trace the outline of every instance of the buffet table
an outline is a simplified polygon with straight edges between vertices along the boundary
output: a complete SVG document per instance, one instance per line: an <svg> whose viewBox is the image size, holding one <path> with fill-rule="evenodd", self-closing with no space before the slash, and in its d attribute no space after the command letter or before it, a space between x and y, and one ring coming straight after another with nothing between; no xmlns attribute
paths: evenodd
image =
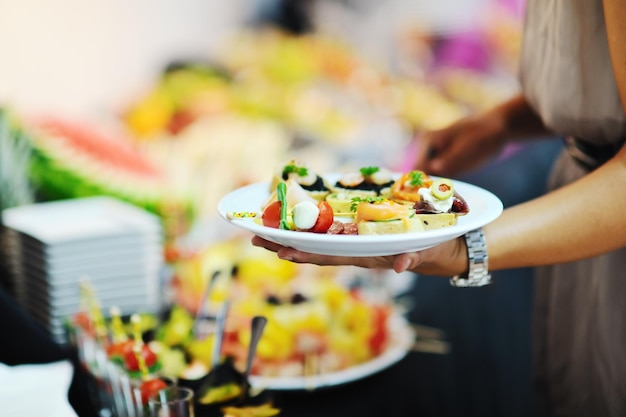
<svg viewBox="0 0 626 417"><path fill-rule="evenodd" d="M300 157L321 172L371 164L409 170L413 164L404 157L416 133L442 127L470 112L482 109L510 94L517 86L505 73L502 81L499 73L443 70L437 73L438 87L423 79L423 68L440 65L444 68L466 56L453 53L471 47L474 59L461 63L485 70L483 45L476 43L473 34L457 38L443 34L439 43L412 28L396 48L424 52L405 56L398 50L394 61L404 75L392 76L385 69L356 57L355 50L336 45L325 37L285 37L276 32L240 34L218 66L203 60L170 65L151 89L119 111L122 123L134 139L129 143L103 140L97 132L54 120L37 127L39 134L35 137L37 190L50 199L83 198L85 192L110 195L137 205L163 218L166 257L185 249L187 227L215 211L217 200L230 190L252 182L269 179L283 156ZM463 407L486 401L484 396L472 397L476 391L495 396L499 391L482 374L494 370L473 360L491 354L478 343L479 356L468 355L458 337L448 344L439 330L420 327L417 332L418 339L405 356L378 371L325 388L269 390L281 416L407 416L488 415L466 411ZM121 293L135 287L134 296L156 312L156 274L151 274L150 285L136 285L117 272L114 276L125 281L113 287L108 275L97 292L105 314L110 306L120 307ZM188 272L201 265L177 284L181 305L200 297L207 271L202 262L189 264ZM440 307L454 310L447 293L442 291L432 295L426 319L407 307L408 319L415 326L441 313ZM485 311L470 307L471 315L457 317L461 327L474 318L486 327L463 327L469 343L489 325ZM40 299L62 298L37 287L32 302L21 291L21 302L42 316ZM93 162L74 168L71 156L93 142L98 144L95 152L82 152ZM122 306L126 315L146 308L133 300ZM201 234L206 241L224 237L214 226ZM414 288L406 296L414 302L428 293ZM59 136L73 139L64 142L67 152L55 153L50 150L64 148L53 139ZM88 167L103 164L109 169L94 174ZM106 155L129 155L125 164L118 166L118 159ZM103 417L116 414L109 409L93 411ZM488 35L503 30L490 22ZM447 45L437 55L429 50L436 45ZM483 381L464 390L463 381ZM18 266L30 262L25 255L15 261ZM138 260L137 252L125 251L130 260ZM46 312L60 319L67 311ZM93 375L85 375L93 384L84 384L83 389L96 384ZM497 75L503 85L486 83ZM298 65L275 66L275 62L292 62ZM47 278L47 283L60 281L57 275ZM501 50L494 65L502 66ZM254 71L245 66L253 57ZM459 378L459 369L472 376ZM218 268L231 269L220 260ZM457 7L455 15L466 15ZM364 345L357 340L355 350ZM96 272L87 273L94 280ZM26 279L14 282L34 282Z"/></svg>
<svg viewBox="0 0 626 417"><path fill-rule="evenodd" d="M452 358L449 354L449 347L445 341L434 339L425 339L417 338L414 347L404 358L387 368L366 377L339 385L308 390L271 390L267 392L275 407L280 409L280 417L328 417L359 416L367 417L392 416L429 416L444 415L452 409L448 403L444 408L441 402L447 398L454 404L454 399L447 393L439 391L446 381L453 377ZM110 410L104 409L96 413L110 415ZM439 332L433 329L433 333L436 337ZM432 329L424 328L426 334ZM91 376L90 383L94 383Z"/></svg>
<svg viewBox="0 0 626 417"><path fill-rule="evenodd" d="M315 417L324 416L328 417L359 416L369 417L382 416L425 416L442 415L443 408L440 403L445 398L450 398L444 393L436 391L444 385L440 382L452 377L452 362L449 356L435 353L411 351L404 359L384 370L361 380L330 388L320 389L313 391L289 391L273 392L276 405L282 410L280 415L284 417ZM451 409L447 404L446 409Z"/></svg>

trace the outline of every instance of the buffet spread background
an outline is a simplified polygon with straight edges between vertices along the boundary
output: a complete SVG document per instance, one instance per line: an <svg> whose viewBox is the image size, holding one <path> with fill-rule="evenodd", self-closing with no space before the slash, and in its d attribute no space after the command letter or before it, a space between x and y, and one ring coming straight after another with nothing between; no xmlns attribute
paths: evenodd
<svg viewBox="0 0 626 417"><path fill-rule="evenodd" d="M403 310L396 302L397 291L382 283L381 275L345 268L297 267L249 245L249 236L235 232L217 217L216 204L223 195L240 186L270 179L281 162L293 158L302 160L321 173L373 165L400 171L410 166L420 132L445 126L461 117L489 107L516 92L515 70L521 18L514 2L468 2L473 6L443 5L438 8L397 1L384 5L321 2L310 12L316 30L295 34L263 20L262 2L204 2L187 0L161 3L157 11L151 2L101 4L66 1L57 20L49 20L42 2L9 2L0 17L0 27L16 36L0 38L0 50L21 49L19 58L0 67L0 181L1 208L15 211L31 204L106 196L142 209L159 224L159 271L155 272L154 259L137 267L159 290L159 299L141 306L130 302L122 314L144 313L159 357L159 371L172 378L210 370L213 338L194 335L194 318L213 276L218 278L208 300L214 309L229 299L232 314L223 348L241 370L250 336L249 320L258 313L270 318L258 351L255 374L274 377L304 375L315 352L317 373L334 372L372 360L383 353L394 336L386 325ZM27 256L15 257L9 264L14 276L6 285L46 327L57 330L61 313L85 332L97 332L96 309L109 320L117 299L92 271L76 272L72 265L53 271L29 269ZM59 253L54 242L35 237L40 246L28 241L34 232L16 226L2 237L7 253L33 251L52 262ZM24 285L26 278L57 279L67 273L73 289L53 296L72 300L71 308L55 311L55 302L42 314L39 302L53 297L50 287ZM30 24L16 27L20 15ZM45 36L29 37L28 30L38 31Z"/></svg>

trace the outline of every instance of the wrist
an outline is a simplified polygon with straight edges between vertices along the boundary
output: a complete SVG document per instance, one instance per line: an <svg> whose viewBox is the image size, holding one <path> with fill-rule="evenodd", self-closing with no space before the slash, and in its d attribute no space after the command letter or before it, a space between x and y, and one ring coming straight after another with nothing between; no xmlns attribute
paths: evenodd
<svg viewBox="0 0 626 417"><path fill-rule="evenodd" d="M485 142L484 146L494 149L501 149L507 144L512 134L512 130L514 130L510 104L505 103L495 107L479 116L480 118L480 122L484 128L483 137Z"/></svg>
<svg viewBox="0 0 626 417"><path fill-rule="evenodd" d="M505 102L496 109L500 119L503 129L504 142L514 141L522 138L526 139L532 137L548 133L548 129L544 125L542 120L523 95L520 94Z"/></svg>
<svg viewBox="0 0 626 417"><path fill-rule="evenodd" d="M452 277L450 281L451 285L459 287L474 287L483 286L491 283L491 277L488 269L489 265L488 263L489 259L487 251L486 241L481 228L466 233L464 237L466 243L468 264L467 271L463 274Z"/></svg>

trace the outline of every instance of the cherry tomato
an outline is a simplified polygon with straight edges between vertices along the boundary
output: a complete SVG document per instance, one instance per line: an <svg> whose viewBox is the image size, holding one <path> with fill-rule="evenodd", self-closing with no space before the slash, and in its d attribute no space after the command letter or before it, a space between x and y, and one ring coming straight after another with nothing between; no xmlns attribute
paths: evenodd
<svg viewBox="0 0 626 417"><path fill-rule="evenodd" d="M124 360L127 351L130 350L132 351L132 347L134 342L130 340L114 343L108 346L106 350L107 351L107 355L110 359L115 360Z"/></svg>
<svg viewBox="0 0 626 417"><path fill-rule="evenodd" d="M318 203L319 213L318 218L314 226L310 230L311 232L318 233L326 233L334 221L334 214L331 205L326 201L321 201Z"/></svg>
<svg viewBox="0 0 626 417"><path fill-rule="evenodd" d="M80 328L84 331L91 335L95 334L94 333L94 327L91 319L88 313L82 312L83 311L76 313L73 319L75 326Z"/></svg>
<svg viewBox="0 0 626 417"><path fill-rule="evenodd" d="M280 221L281 201L275 201L266 207L262 215L262 221L263 225L267 227L278 228L280 227Z"/></svg>
<svg viewBox="0 0 626 417"><path fill-rule="evenodd" d="M373 355L378 356L383 352L388 339L387 323L389 315L389 311L383 307L378 307L372 312L374 321L373 332L369 340L369 346Z"/></svg>
<svg viewBox="0 0 626 417"><path fill-rule="evenodd" d="M142 382L140 387L142 404L147 404L149 399L152 394L157 392L162 389L167 388L167 383L159 378L151 379Z"/></svg>
<svg viewBox="0 0 626 417"><path fill-rule="evenodd" d="M132 347L124 352L124 363L127 370L132 371L139 371L139 365L133 349L131 344L130 346ZM157 361L157 356L147 345L143 345L141 353L145 361L147 367L149 368L154 365Z"/></svg>
<svg viewBox="0 0 626 417"><path fill-rule="evenodd" d="M181 254L179 248L178 248L173 245L167 245L164 249L164 255L165 261L169 263L173 263L181 259Z"/></svg>

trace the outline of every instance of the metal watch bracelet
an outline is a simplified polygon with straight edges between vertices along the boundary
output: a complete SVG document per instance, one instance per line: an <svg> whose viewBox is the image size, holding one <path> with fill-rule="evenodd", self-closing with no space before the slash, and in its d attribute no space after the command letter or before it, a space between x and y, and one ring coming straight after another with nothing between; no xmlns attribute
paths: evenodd
<svg viewBox="0 0 626 417"><path fill-rule="evenodd" d="M457 287L478 287L487 285L491 283L491 276L488 270L488 256L485 238L482 229L481 228L471 231L465 234L468 256L469 270L466 278L459 275L452 277L450 281L451 285Z"/></svg>

